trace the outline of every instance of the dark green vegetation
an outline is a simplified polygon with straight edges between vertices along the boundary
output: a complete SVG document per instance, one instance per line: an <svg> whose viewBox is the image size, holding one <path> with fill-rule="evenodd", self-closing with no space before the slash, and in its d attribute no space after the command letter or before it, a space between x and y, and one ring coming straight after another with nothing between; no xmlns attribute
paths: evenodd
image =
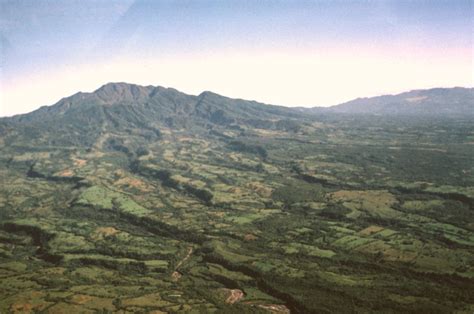
<svg viewBox="0 0 474 314"><path fill-rule="evenodd" d="M472 312L474 308L474 120L468 117L353 117L335 114L313 115L290 109L225 98L209 92L194 97L169 89L110 83L92 94L78 94L27 115L0 120L0 312L162 312L286 313L335 312Z"/></svg>

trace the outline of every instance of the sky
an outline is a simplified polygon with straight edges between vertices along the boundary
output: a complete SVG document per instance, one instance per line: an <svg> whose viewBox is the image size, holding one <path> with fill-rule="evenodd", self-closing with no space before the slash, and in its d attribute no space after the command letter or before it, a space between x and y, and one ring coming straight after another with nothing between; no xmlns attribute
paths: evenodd
<svg viewBox="0 0 474 314"><path fill-rule="evenodd" d="M338 104L355 98L397 93L414 89L461 86L470 87L474 86L473 1L469 0L351 0L315 1L225 0L63 0L0 0L0 117L29 112L44 105L52 105L62 98L80 91L90 92L109 82L122 82L169 87L191 94L197 94L207 90L231 97L289 106L326 106Z"/></svg>

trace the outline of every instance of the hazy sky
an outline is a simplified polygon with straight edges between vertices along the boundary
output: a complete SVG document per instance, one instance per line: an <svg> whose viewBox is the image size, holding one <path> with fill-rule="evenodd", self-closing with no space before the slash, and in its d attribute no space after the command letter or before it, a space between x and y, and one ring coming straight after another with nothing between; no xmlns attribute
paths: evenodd
<svg viewBox="0 0 474 314"><path fill-rule="evenodd" d="M78 91L92 91L104 83L122 81L139 84L172 87L195 95L207 89L228 96L290 106L323 106L336 104L358 97L400 92L412 89L435 87L473 86L474 77L473 58L473 2L452 0L379 1L375 0L345 1L209 1L95 0L50 0L10 1L0 0L0 116L26 112L55 102Z"/></svg>

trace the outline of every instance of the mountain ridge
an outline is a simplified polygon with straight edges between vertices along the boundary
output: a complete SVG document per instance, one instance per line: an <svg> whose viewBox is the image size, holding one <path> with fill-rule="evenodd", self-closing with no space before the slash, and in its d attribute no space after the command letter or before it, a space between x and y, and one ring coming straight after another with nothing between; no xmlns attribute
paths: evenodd
<svg viewBox="0 0 474 314"><path fill-rule="evenodd" d="M166 88L159 86L142 86L124 83L109 83L90 93L78 93L60 100L52 106L44 106L30 113L7 118L0 119L0 131L14 128L19 136L34 138L44 138L40 134L49 133L56 143L63 145L83 145L90 146L97 141L101 134L109 132L150 132L155 135L159 134L159 130L164 128L181 129L191 129L198 133L206 133L217 126L236 129L249 128L275 129L288 130L297 126L307 120L305 114L286 107L262 104L257 102L230 98L210 92L204 92L199 95L189 95L172 88ZM146 137L152 136L147 133Z"/></svg>
<svg viewBox="0 0 474 314"><path fill-rule="evenodd" d="M103 85L92 92L79 92L61 99L54 104L43 106L35 110L28 113L15 115L10 117L0 117L0 119L7 119L20 120L34 113L45 112L52 113L56 108L61 113L71 108L71 105L87 101L91 104L98 105L135 104L147 101L154 98L160 94L164 94L165 96L178 95L196 101L196 105L202 102L203 98L210 98L214 101L218 98L219 100L240 102L255 107L254 105L261 105L270 107L274 109L279 108L284 110L292 108L281 106L263 103L252 100L247 100L239 98L231 98L209 91L204 91L197 95L187 94L176 89L159 86L144 86L120 82L112 82Z"/></svg>
<svg viewBox="0 0 474 314"><path fill-rule="evenodd" d="M420 114L428 114L432 115L445 114L465 114L474 115L474 88L456 87L451 88L442 88L420 89L413 90L397 94L392 94L370 97L357 98L353 100L337 105L325 108L324 110L334 113L363 114L403 114L407 115ZM317 110L315 107L311 109Z"/></svg>
<svg viewBox="0 0 474 314"><path fill-rule="evenodd" d="M41 116L55 112L61 114L70 109L73 104L86 101L90 104L110 106L118 104L132 104L146 102L157 97L160 93L168 96L173 95L187 98L198 103L205 98L219 99L228 102L234 101L248 104L269 106L267 108L274 111L278 108L291 116L301 116L301 113L335 113L358 114L464 114L474 115L474 87L459 87L445 88L441 87L426 89L417 89L395 94L391 94L369 97L361 97L339 104L327 107L314 106L309 108L303 107L289 107L264 103L253 100L227 97L210 91L204 91L197 95L188 94L173 88L149 85L145 86L121 82L111 82L103 85L92 92L79 92L61 99L54 104L41 107L28 113L15 115L10 117L0 117L0 120L9 119L15 121L28 120L34 113Z"/></svg>

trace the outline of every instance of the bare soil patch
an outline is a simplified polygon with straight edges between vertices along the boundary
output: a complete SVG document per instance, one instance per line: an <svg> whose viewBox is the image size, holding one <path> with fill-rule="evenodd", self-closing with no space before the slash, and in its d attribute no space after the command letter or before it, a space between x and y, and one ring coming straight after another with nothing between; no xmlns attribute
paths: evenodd
<svg viewBox="0 0 474 314"><path fill-rule="evenodd" d="M71 169L66 169L58 173L58 176L65 177L71 177L75 174L74 173Z"/></svg>
<svg viewBox="0 0 474 314"><path fill-rule="evenodd" d="M224 289L228 296L227 297L225 301L225 302L229 304L233 304L240 301L244 296L244 292L242 290L238 289Z"/></svg>
<svg viewBox="0 0 474 314"><path fill-rule="evenodd" d="M260 304L259 307L269 311L272 313L277 314L290 314L290 310L284 305L276 304Z"/></svg>
<svg viewBox="0 0 474 314"><path fill-rule="evenodd" d="M367 236L371 235L378 232L382 231L384 228L379 226L373 225L372 225L360 231L359 232L360 235Z"/></svg>
<svg viewBox="0 0 474 314"><path fill-rule="evenodd" d="M112 236L120 232L119 230L113 227L99 227L92 233L91 238L95 239L95 240L103 238Z"/></svg>

